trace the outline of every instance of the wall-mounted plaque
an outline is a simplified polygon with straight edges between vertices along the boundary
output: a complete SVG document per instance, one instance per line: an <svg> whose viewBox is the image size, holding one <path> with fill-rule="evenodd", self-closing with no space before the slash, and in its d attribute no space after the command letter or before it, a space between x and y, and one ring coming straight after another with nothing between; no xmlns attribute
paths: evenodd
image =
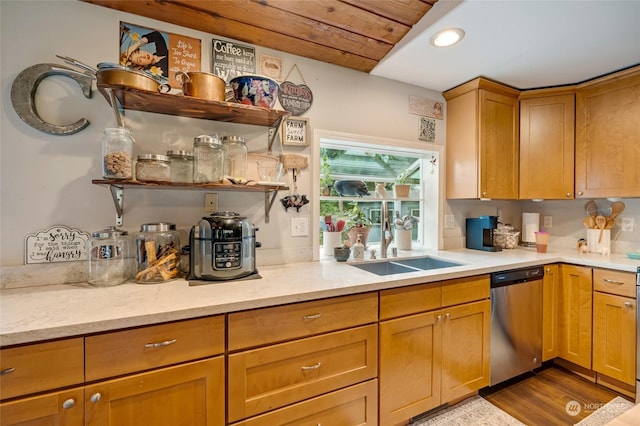
<svg viewBox="0 0 640 426"><path fill-rule="evenodd" d="M254 74L256 65L255 48L223 40L212 39L212 73L220 77L228 83L233 78L239 75L246 74Z"/></svg>
<svg viewBox="0 0 640 426"><path fill-rule="evenodd" d="M176 72L197 72L201 70L201 40L177 34L164 32L123 22L120 22L120 64L152 74L156 78L166 79L174 89L182 86L175 78Z"/></svg>
<svg viewBox="0 0 640 426"><path fill-rule="evenodd" d="M75 229L71 229L64 225L56 225L46 230L41 230L29 235L25 239L25 264L46 263L76 261L87 260L88 244L91 235L86 232Z"/></svg>
<svg viewBox="0 0 640 426"><path fill-rule="evenodd" d="M309 118L293 117L283 119L282 128L282 143L286 145L305 146L309 145Z"/></svg>

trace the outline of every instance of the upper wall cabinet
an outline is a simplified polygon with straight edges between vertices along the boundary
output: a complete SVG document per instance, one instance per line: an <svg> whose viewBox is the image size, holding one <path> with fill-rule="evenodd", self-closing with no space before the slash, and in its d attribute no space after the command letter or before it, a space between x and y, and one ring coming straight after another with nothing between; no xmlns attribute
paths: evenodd
<svg viewBox="0 0 640 426"><path fill-rule="evenodd" d="M447 103L446 182L446 195L448 199L473 199L482 198L514 200L518 198L518 151L519 108L518 103L519 91L483 78L478 78L443 93Z"/></svg>
<svg viewBox="0 0 640 426"><path fill-rule="evenodd" d="M574 90L570 89L561 91L557 89L549 90L545 89L523 92L520 98L520 186L519 199L574 199L574 138L575 100Z"/></svg>
<svg viewBox="0 0 640 426"><path fill-rule="evenodd" d="M640 66L579 85L576 95L576 128L575 189L577 197L640 197Z"/></svg>

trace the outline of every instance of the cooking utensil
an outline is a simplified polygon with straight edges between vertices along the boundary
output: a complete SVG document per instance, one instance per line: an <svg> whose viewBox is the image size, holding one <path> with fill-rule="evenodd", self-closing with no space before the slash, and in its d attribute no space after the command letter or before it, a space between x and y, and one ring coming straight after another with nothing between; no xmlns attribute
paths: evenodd
<svg viewBox="0 0 640 426"><path fill-rule="evenodd" d="M332 223L332 219L331 215L325 215L325 217L324 219L327 226L327 230L330 232L331 232L335 231L334 227Z"/></svg>
<svg viewBox="0 0 640 426"><path fill-rule="evenodd" d="M175 75L177 80L181 83L183 91L185 96L200 98L212 101L224 101L226 85L225 81L216 75L205 72L186 72L178 71Z"/></svg>
<svg viewBox="0 0 640 426"><path fill-rule="evenodd" d="M55 56L61 59L68 64L82 69L90 73L91 74L95 75L97 71L96 69L88 65L73 58L72 58L65 56L57 55Z"/></svg>
<svg viewBox="0 0 640 426"><path fill-rule="evenodd" d="M586 229L593 229L593 226L594 218L590 216L586 216L588 217L583 218L583 225L584 225Z"/></svg>
<svg viewBox="0 0 640 426"><path fill-rule="evenodd" d="M602 239L603 231L606 225L606 219L604 216L598 215L595 219L596 225L599 230L600 228L600 231L598 241L600 243Z"/></svg>
<svg viewBox="0 0 640 426"><path fill-rule="evenodd" d="M588 216L594 216L594 218L597 214L597 205L594 200L590 200L585 203L585 210Z"/></svg>
<svg viewBox="0 0 640 426"><path fill-rule="evenodd" d="M611 213L608 217L613 219L613 220L624 211L625 207L624 203L620 201L616 201L611 204Z"/></svg>

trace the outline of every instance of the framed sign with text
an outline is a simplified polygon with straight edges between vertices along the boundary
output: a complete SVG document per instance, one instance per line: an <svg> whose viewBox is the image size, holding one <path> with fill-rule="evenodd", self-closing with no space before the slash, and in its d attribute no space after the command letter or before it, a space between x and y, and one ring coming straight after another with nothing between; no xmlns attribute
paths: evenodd
<svg viewBox="0 0 640 426"><path fill-rule="evenodd" d="M283 145L302 146L309 146L309 119L300 117L291 117L283 120L281 132L281 136Z"/></svg>

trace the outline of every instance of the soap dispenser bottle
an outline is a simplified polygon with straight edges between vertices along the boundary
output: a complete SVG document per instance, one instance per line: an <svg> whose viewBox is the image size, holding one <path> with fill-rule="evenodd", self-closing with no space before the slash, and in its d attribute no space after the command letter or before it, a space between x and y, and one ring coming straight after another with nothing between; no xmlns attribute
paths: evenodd
<svg viewBox="0 0 640 426"><path fill-rule="evenodd" d="M352 246L353 256L354 260L358 261L360 260L364 260L364 252L365 248L361 241L361 235L359 234L358 233L356 243Z"/></svg>

